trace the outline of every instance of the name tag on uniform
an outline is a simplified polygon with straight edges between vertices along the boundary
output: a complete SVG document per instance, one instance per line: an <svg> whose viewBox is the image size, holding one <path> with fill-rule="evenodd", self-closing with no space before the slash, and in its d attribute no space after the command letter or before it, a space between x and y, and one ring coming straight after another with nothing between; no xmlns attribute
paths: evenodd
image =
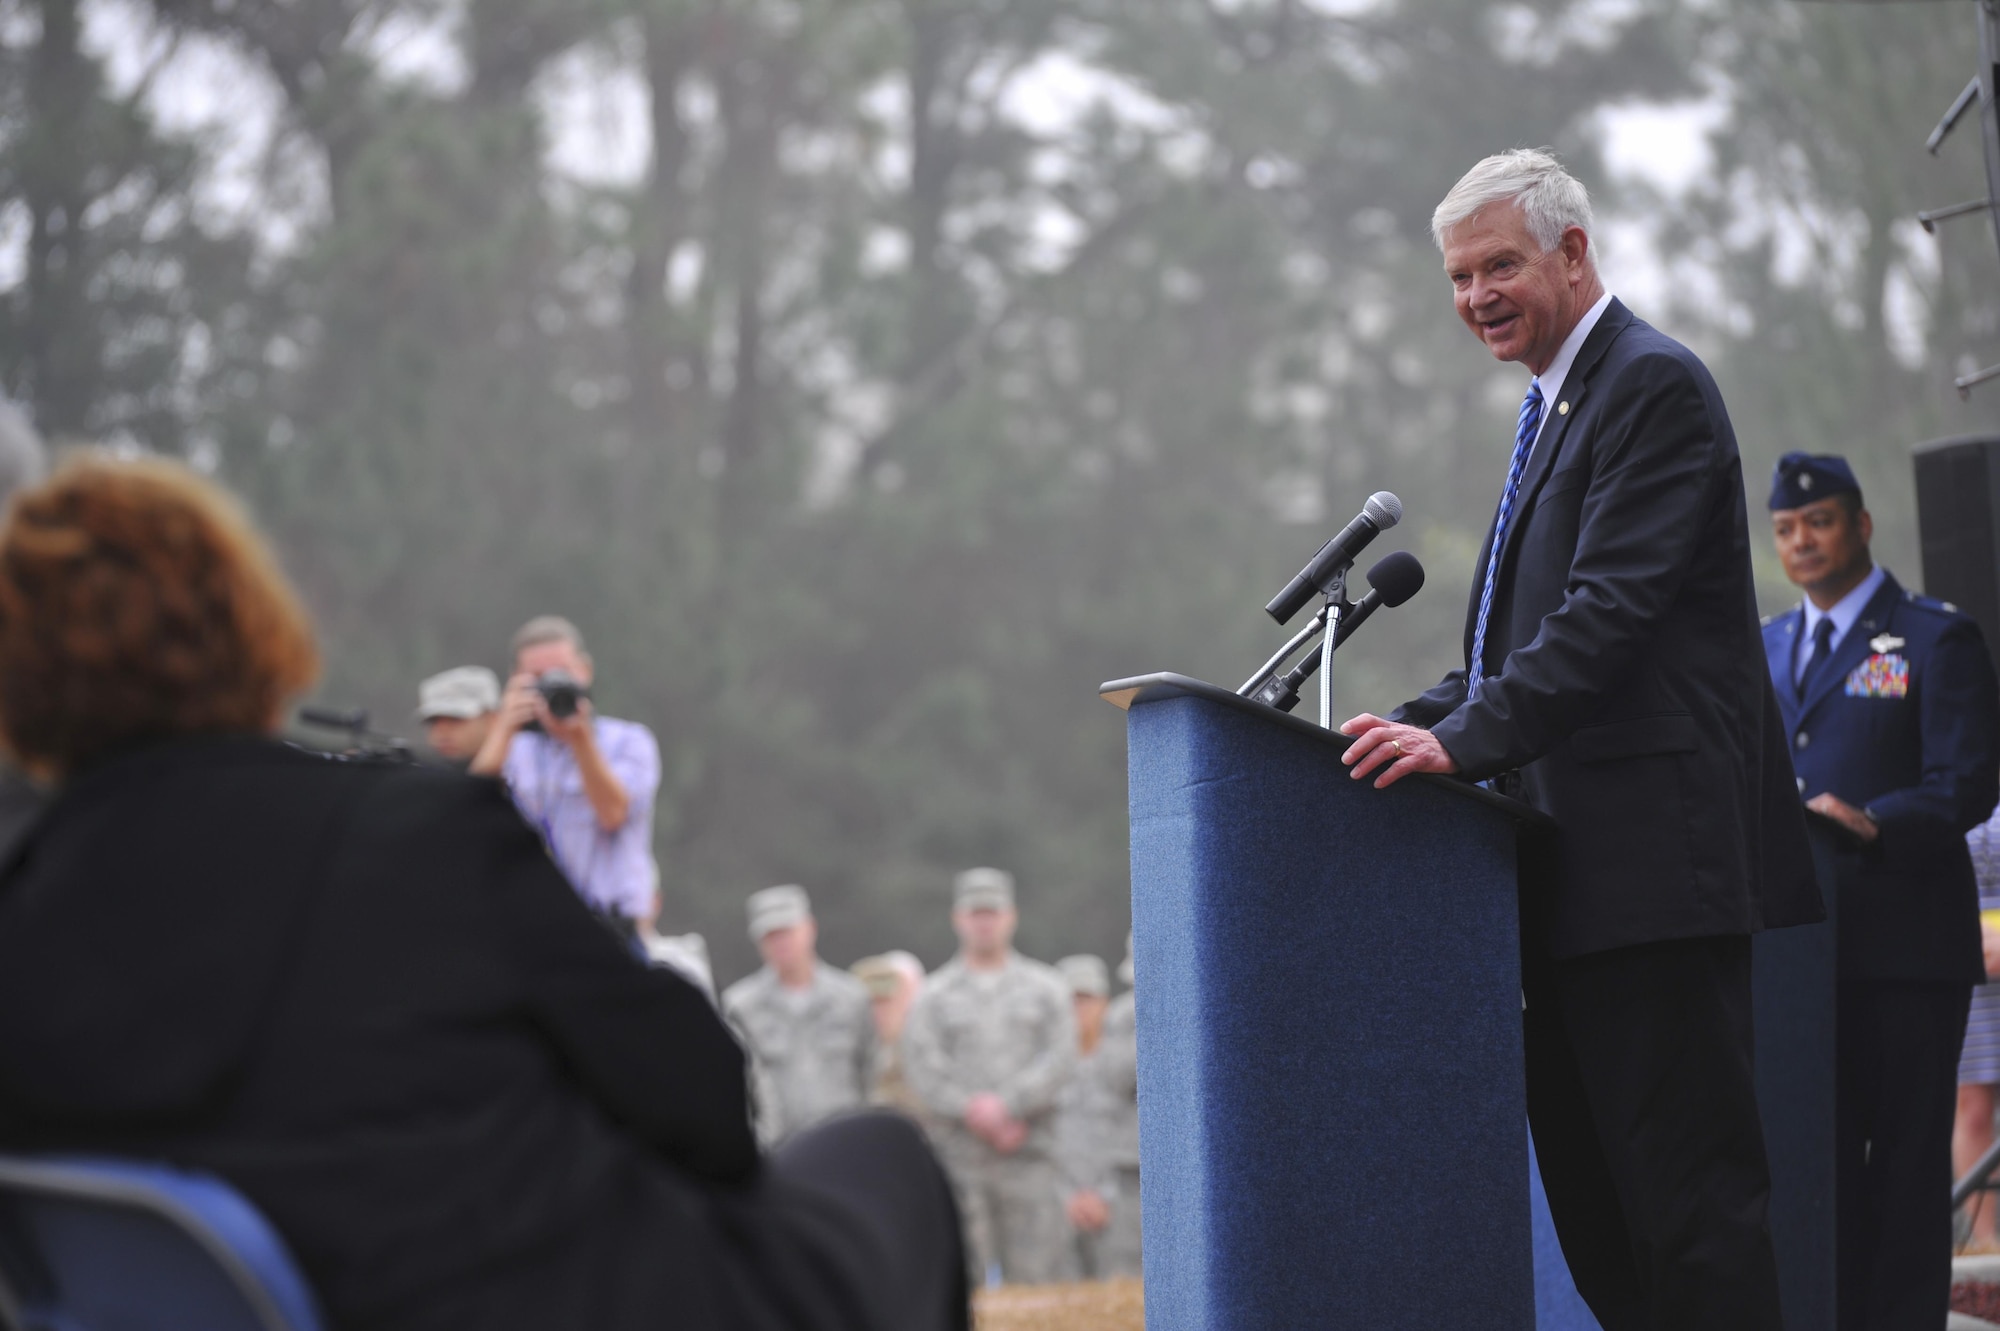
<svg viewBox="0 0 2000 1331"><path fill-rule="evenodd" d="M1903 698L1907 696L1909 681L1909 664L1906 658L1892 651L1872 655L1852 671L1845 683L1844 696L1856 698Z"/></svg>

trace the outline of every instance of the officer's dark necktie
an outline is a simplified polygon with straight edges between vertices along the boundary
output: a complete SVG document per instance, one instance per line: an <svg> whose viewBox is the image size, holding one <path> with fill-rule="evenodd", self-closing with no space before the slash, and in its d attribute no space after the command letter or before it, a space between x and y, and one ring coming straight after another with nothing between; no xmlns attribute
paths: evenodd
<svg viewBox="0 0 2000 1331"><path fill-rule="evenodd" d="M1822 616L1815 630L1811 652L1800 674L1798 684L1799 690L1802 694L1811 686L1818 671L1822 669L1832 652L1835 626L1830 616Z"/></svg>
<svg viewBox="0 0 2000 1331"><path fill-rule="evenodd" d="M1488 623L1495 592L1499 563L1528 458L1534 445L1545 405L1538 377L1532 381L1519 413L1515 446L1497 517L1482 589L1467 680L1467 701L1476 697L1483 675L1483 659Z"/></svg>

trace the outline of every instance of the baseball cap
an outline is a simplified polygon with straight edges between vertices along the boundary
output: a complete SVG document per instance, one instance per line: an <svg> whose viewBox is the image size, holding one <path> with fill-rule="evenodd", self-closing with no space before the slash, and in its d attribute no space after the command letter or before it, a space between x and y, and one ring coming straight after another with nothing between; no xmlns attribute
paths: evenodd
<svg viewBox="0 0 2000 1331"><path fill-rule="evenodd" d="M501 695L498 678L492 670L479 666L466 666L447 670L421 681L417 718L423 721L441 718L470 719L498 709Z"/></svg>

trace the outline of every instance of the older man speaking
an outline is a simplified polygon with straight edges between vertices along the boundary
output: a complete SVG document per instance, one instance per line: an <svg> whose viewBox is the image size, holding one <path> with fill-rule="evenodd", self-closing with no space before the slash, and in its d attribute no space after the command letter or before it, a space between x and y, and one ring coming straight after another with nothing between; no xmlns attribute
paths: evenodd
<svg viewBox="0 0 2000 1331"><path fill-rule="evenodd" d="M1465 634L1466 666L1386 720L1366 714L1346 722L1352 775L1385 786L1415 772L1483 779L1551 814L1561 831L1553 863L1524 872L1522 936L1528 1099L1533 1132L1555 1223L1578 1288L1605 1328L1777 1329L1782 1325L1766 1211L1770 1179L1753 1084L1749 934L1822 918L1798 797L1761 651L1740 459L1717 385L1693 353L1639 320L1605 291L1596 269L1588 194L1547 152L1515 151L1482 160L1444 198L1432 220L1461 319L1494 356L1532 371L1493 525L1476 564Z"/></svg>

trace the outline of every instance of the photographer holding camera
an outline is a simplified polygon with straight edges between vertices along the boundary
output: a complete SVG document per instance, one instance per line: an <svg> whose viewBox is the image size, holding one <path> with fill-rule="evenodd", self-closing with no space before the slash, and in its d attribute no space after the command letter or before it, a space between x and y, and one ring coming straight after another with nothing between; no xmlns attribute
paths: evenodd
<svg viewBox="0 0 2000 1331"><path fill-rule="evenodd" d="M657 911L657 869L651 851L653 803L661 772L657 739L644 724L596 715L590 701L593 664L576 627L561 617L541 615L521 627L512 642L513 668L494 725L469 768L474 774L502 776L524 818L540 832L555 862L585 902L629 935L650 924Z"/></svg>

